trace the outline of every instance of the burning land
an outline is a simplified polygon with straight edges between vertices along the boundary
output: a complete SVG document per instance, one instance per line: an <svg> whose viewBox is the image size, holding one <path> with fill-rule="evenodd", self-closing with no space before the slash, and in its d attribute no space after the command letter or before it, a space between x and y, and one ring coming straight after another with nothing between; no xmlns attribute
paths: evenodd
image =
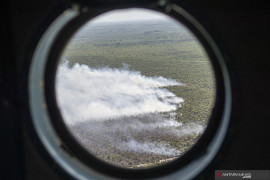
<svg viewBox="0 0 270 180"><path fill-rule="evenodd" d="M165 114L153 113L149 114L112 119L101 122L96 121L84 122L73 125L70 126L70 130L76 138L87 150L101 159L111 163L125 167L133 168L140 167L147 167L164 163L166 163L161 161L174 157L178 157L182 155L182 153L187 151L197 140L203 129L201 125L193 123L185 124L177 123Z"/></svg>
<svg viewBox="0 0 270 180"><path fill-rule="evenodd" d="M145 21L138 23L107 23L87 26L72 39L63 53L61 62L59 64L56 77L56 92L58 105L65 123L72 134L82 146L94 156L111 164L127 168L141 168L157 166L180 157L190 149L197 142L207 126L215 100L215 80L210 61L196 38L174 22L149 22Z"/></svg>

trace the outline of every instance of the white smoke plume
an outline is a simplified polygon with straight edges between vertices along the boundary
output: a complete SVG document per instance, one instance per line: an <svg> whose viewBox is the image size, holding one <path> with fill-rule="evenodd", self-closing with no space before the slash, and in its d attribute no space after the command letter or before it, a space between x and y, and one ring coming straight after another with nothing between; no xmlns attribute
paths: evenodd
<svg viewBox="0 0 270 180"><path fill-rule="evenodd" d="M185 125L175 120L176 116L176 110L180 107L184 101L181 97L178 97L173 93L164 88L170 86L180 86L184 84L175 80L162 77L148 77L143 75L137 71L131 71L128 65L124 64L123 68L119 69L106 67L100 68L92 68L86 65L76 64L70 68L67 61L59 65L56 78L56 95L58 104L65 122L79 142L90 151L99 154L103 151L107 154L106 148L113 147L120 150L137 152L138 153L148 153L172 156L179 155L183 153L175 148L161 142L151 141L151 137L148 137L147 131L151 131L154 136L162 138L168 135L181 137L185 135L202 133L203 127L198 124L191 124ZM144 141L137 141L134 137L142 136Z"/></svg>
<svg viewBox="0 0 270 180"><path fill-rule="evenodd" d="M175 156L181 154L181 152L175 148L170 147L166 147L166 145L159 143L160 144L150 143L142 143L138 142L135 140L130 140L126 145L128 146L125 146L133 151L140 153L144 153L146 152L156 154L164 155Z"/></svg>
<svg viewBox="0 0 270 180"><path fill-rule="evenodd" d="M163 88L167 86L179 86L183 84L174 80L161 77L147 77L136 71L129 71L125 69L100 68L96 69L83 65L76 64L71 68L68 67L68 62L59 65L56 82L56 93L59 106L66 123L70 124L92 120L106 120L110 118L114 118L124 116L132 116L142 114L158 112L168 112L173 111L180 107L184 100L171 92Z"/></svg>

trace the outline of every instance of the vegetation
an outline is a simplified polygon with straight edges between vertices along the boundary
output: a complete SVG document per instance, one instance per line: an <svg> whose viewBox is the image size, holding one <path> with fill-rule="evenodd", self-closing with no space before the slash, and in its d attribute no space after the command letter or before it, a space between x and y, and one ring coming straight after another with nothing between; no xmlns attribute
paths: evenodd
<svg viewBox="0 0 270 180"><path fill-rule="evenodd" d="M71 66L75 63L85 64L89 66L98 68L101 67L122 68L124 63L128 65L131 70L140 71L143 75L150 76L161 76L168 78L175 79L185 84L184 86L172 86L166 88L177 96L182 97L185 101L181 108L177 109L176 120L185 126L191 123L196 123L201 125L205 128L212 110L215 99L215 80L210 61L196 38L185 29L178 25L169 21L142 21L135 23L130 23L126 22L118 23L92 24L76 35L70 42L64 51L63 56L69 61ZM85 148L98 157L108 162L118 165L131 168L138 167L150 167L158 164L167 162L162 160L174 157L170 155L164 155L144 152L140 153L136 152L131 149L125 149L117 147L107 138L118 132L104 131L104 137L95 137L100 134L96 133L92 127L102 126L100 124L88 123L84 122L70 127L70 129L78 140ZM118 143L123 142L132 137L139 142L163 142L183 153L187 151L199 138L201 134L197 134L193 133L181 136L173 136L167 133L162 133L161 129L156 128L151 131L145 130L137 131L133 130L129 134L125 133L118 133ZM103 123L103 126L111 122L109 120ZM118 124L122 124L123 118Z"/></svg>

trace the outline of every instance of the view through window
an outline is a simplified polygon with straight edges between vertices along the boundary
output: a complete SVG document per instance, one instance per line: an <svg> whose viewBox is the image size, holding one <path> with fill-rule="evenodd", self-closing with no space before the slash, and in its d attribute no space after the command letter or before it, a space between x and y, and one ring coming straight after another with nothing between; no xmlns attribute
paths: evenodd
<svg viewBox="0 0 270 180"><path fill-rule="evenodd" d="M214 74L211 63L203 47L195 36L183 25L164 14L144 9L129 9L108 12L86 23L71 39L65 48L58 66L56 77L56 90L57 102L64 121L71 133L83 147L93 155L107 163L126 168L145 168L157 166L171 161L182 156L186 152L197 142L207 126L215 101L216 90Z"/></svg>

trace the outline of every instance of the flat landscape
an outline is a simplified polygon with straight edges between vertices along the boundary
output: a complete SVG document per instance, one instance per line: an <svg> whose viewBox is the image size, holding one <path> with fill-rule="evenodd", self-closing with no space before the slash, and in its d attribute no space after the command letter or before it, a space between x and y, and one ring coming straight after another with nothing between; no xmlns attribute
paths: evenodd
<svg viewBox="0 0 270 180"><path fill-rule="evenodd" d="M88 24L84 27L72 38L63 52L59 68L58 83L57 87L59 106L71 132L81 144L85 148L92 154L109 163L127 168L143 168L155 166L169 161L181 156L196 143L206 127L215 101L215 79L209 59L197 39L184 28L175 22L158 20L154 21L148 21ZM68 78L73 79L75 83L68 82ZM76 89L76 84L81 87L86 87ZM79 94L76 98L82 98L75 100L75 94ZM66 85L62 89L61 83Z"/></svg>

